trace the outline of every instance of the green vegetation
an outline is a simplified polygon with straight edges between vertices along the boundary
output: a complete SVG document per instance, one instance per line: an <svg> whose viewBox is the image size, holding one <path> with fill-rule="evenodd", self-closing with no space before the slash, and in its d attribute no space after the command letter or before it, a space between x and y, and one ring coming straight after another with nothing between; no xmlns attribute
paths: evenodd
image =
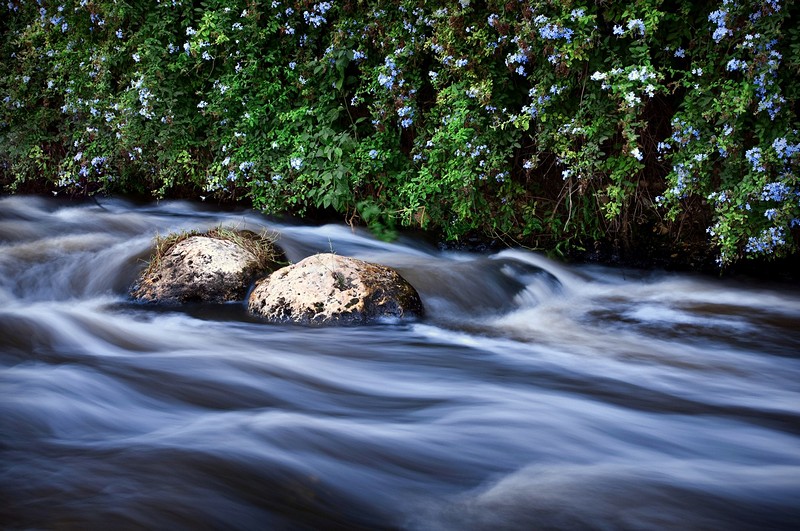
<svg viewBox="0 0 800 531"><path fill-rule="evenodd" d="M796 251L800 221L798 102L800 63L800 13L793 2L740 0L713 2L637 0L630 2L531 1L276 1L160 0L150 3L103 0L64 2L8 0L0 9L0 180L8 191L51 190L61 194L144 193L158 197L212 195L225 200L246 200L267 213L305 215L327 208L390 238L397 227L422 227L452 240L477 235L566 253L604 241L622 248L655 240L679 253L692 244L713 252L723 266L745 257L782 256Z"/></svg>

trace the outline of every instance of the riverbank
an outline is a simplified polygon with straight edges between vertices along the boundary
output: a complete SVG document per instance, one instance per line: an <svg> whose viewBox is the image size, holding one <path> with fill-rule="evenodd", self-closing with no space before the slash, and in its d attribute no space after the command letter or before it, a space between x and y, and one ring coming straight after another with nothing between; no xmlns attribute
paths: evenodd
<svg viewBox="0 0 800 531"><path fill-rule="evenodd" d="M693 243L687 242L676 243L650 231L637 231L642 240L630 242L624 247L614 240L597 240L575 248L566 253L560 253L552 248L537 248L532 241L517 242L474 234L468 235L457 241L448 241L443 238L443 234L434 230L404 230L398 233L424 241L441 250L483 254L500 252L505 249L524 248L543 253L556 260L571 264L590 264L650 271L664 271L696 273L711 277L749 279L767 282L792 283L800 282L800 253L780 258L747 258L721 269L706 240L695 238ZM199 208L227 212L243 211L253 208L247 200L234 201L211 198L199 199L196 192L187 192L170 200L189 201ZM281 222L296 225L321 225L331 223L356 223L352 217L343 216L333 211L317 209L302 219L290 216L271 217ZM102 197L67 197L55 195L51 192L27 194L47 199L54 199L63 205L78 204L91 204L108 198ZM146 194L118 196L118 198L134 205L145 207L155 202ZM355 224L364 229L368 229L362 224Z"/></svg>
<svg viewBox="0 0 800 531"><path fill-rule="evenodd" d="M794 32L798 6L752 0L721 6L681 0L656 8L648 2L625 9L603 1L576 7L572 2L514 3L450 2L420 5L404 0L388 11L354 2L277 1L236 7L217 0L197 5L163 1L154 9L108 0L95 0L73 9L15 1L0 5L0 63L9 66L0 73L0 189L21 192L95 193L141 193L151 197L247 198L260 212L312 220L326 210L337 211L336 221L364 223L378 235L411 228L426 228L445 241L466 241L472 234L565 257L714 272L714 260L729 268L747 257L782 257L796 252L800 241L800 143L795 72L800 64L800 33Z"/></svg>

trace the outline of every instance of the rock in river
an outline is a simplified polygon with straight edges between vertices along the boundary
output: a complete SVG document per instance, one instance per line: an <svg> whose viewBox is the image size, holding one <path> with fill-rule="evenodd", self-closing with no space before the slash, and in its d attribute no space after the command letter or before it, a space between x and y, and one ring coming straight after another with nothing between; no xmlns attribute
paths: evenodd
<svg viewBox="0 0 800 531"><path fill-rule="evenodd" d="M277 252L270 239L245 231L233 231L225 229L215 229L205 234L174 235L157 242L157 250L148 267L142 274L131 291L133 297L141 301L169 304L196 302L218 303L244 300L248 289L255 279L273 270Z"/></svg>
<svg viewBox="0 0 800 531"><path fill-rule="evenodd" d="M423 315L423 306L416 290L393 269L352 258L327 253L314 255L290 266L281 269L258 281L249 299L249 308L252 313L273 322L294 322L304 324L361 324L383 317L411 317Z"/></svg>

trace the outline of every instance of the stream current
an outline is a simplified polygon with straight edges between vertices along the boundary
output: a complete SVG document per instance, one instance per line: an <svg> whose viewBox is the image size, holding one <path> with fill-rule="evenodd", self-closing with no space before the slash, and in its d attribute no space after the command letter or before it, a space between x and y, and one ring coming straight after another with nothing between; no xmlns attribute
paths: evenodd
<svg viewBox="0 0 800 531"><path fill-rule="evenodd" d="M441 251L412 237L387 244L343 225L307 226L277 223L251 211L222 212L198 203L170 202L141 206L110 198L81 204L19 196L0 198L0 526L4 529L238 529L409 529L413 530L578 529L790 529L800 527L800 288L792 286L593 266L566 266L520 249L485 255ZM274 232L290 261L329 251L395 267L419 292L427 313L423 319L352 327L317 328L263 323L248 317L243 304L165 308L131 302L126 292L149 256L155 235L220 225Z"/></svg>

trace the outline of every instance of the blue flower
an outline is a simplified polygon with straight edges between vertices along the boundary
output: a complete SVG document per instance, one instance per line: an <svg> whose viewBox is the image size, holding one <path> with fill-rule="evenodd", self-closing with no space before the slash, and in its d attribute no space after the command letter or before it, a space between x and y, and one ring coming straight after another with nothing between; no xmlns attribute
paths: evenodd
<svg viewBox="0 0 800 531"><path fill-rule="evenodd" d="M783 182L771 182L764 185L761 195L761 199L765 201L772 201L781 202L789 196L791 192L791 188Z"/></svg>
<svg viewBox="0 0 800 531"><path fill-rule="evenodd" d="M633 19L628 22L627 26L629 30L633 32L637 32L644 36L645 32L645 26L644 22L640 19Z"/></svg>
<svg viewBox="0 0 800 531"><path fill-rule="evenodd" d="M755 147L745 152L745 156L750 163L754 171L759 172L764 172L765 168L762 163L761 159L762 155L760 148Z"/></svg>
<svg viewBox="0 0 800 531"><path fill-rule="evenodd" d="M732 31L723 26L716 28L712 35L715 42L720 42L725 36L732 35Z"/></svg>
<svg viewBox="0 0 800 531"><path fill-rule="evenodd" d="M784 227L771 227L762 231L760 235L756 237L750 237L745 248L746 252L754 254L760 253L769 254L773 252L776 248L785 244Z"/></svg>
<svg viewBox="0 0 800 531"><path fill-rule="evenodd" d="M506 65L510 65L515 63L524 64L528 62L528 56L521 51L517 51L519 52L513 54L509 54L506 58L505 63Z"/></svg>
<svg viewBox="0 0 800 531"><path fill-rule="evenodd" d="M800 143L792 145L788 143L787 139L784 137L779 137L774 140L772 146L779 158L783 160L787 160L794 156L796 153L800 152Z"/></svg>
<svg viewBox="0 0 800 531"><path fill-rule="evenodd" d="M378 83L389 91L393 87L394 83L394 79L392 76L382 73L378 77Z"/></svg>
<svg viewBox="0 0 800 531"><path fill-rule="evenodd" d="M733 58L727 63L726 70L730 71L745 70L747 67L747 62Z"/></svg>
<svg viewBox="0 0 800 531"><path fill-rule="evenodd" d="M573 34L573 30L568 28L564 28L558 25L547 22L547 23L539 27L539 33L542 38L548 40L555 40L563 38L568 42L570 42ZM543 16L540 21L546 20Z"/></svg>
<svg viewBox="0 0 800 531"><path fill-rule="evenodd" d="M719 26L724 26L726 21L727 14L727 10L717 10L708 15L708 20L714 23Z"/></svg>
<svg viewBox="0 0 800 531"><path fill-rule="evenodd" d="M321 2L314 5L311 11L304 11L303 15L306 22L314 27L318 27L327 21L323 15L331 8L331 2Z"/></svg>

